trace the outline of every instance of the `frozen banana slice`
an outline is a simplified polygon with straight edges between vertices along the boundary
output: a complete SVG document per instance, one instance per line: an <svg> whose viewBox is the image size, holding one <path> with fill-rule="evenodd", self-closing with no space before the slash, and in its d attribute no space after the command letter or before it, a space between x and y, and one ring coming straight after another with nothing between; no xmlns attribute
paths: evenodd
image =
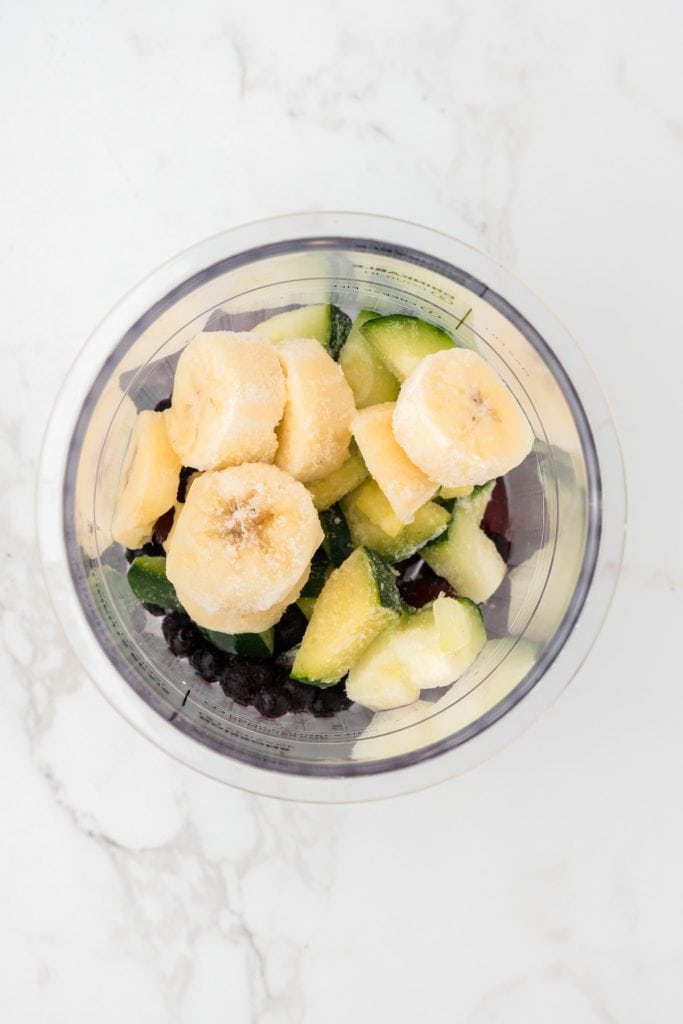
<svg viewBox="0 0 683 1024"><path fill-rule="evenodd" d="M308 579L311 566L307 566L305 571L285 599L263 611L241 613L233 609L210 612L186 598L185 610L192 619L207 629L214 630L220 633L237 634L255 634L264 632L279 621L287 607L297 600Z"/></svg>
<svg viewBox="0 0 683 1024"><path fill-rule="evenodd" d="M277 620L286 605L296 599L308 576L311 557L322 541L323 534L311 496L304 486L276 467L263 464L246 464L205 473L194 482L178 521L167 557L167 576L174 586L180 603L200 626L229 633L260 632Z"/></svg>
<svg viewBox="0 0 683 1024"><path fill-rule="evenodd" d="M520 406L502 381L478 354L461 347L428 355L414 369L402 386L393 416L394 433L398 442L413 462L431 479L448 488L482 484L491 479L503 475L523 461L533 447L533 432Z"/></svg>
<svg viewBox="0 0 683 1024"><path fill-rule="evenodd" d="M340 367L317 341L310 339L295 339L280 342L275 349L280 360L285 377L287 398L283 417L278 430L278 448L274 463L298 480L308 482L322 478L338 469L348 459L351 436L351 422L355 409L352 393Z"/></svg>
<svg viewBox="0 0 683 1024"><path fill-rule="evenodd" d="M419 508L432 498L438 489L438 485L431 480L411 461L394 437L392 422L395 403L388 402L366 408L356 413L352 425L353 434L366 466L386 497L401 524L412 523Z"/></svg>
<svg viewBox="0 0 683 1024"><path fill-rule="evenodd" d="M137 416L122 468L112 523L112 537L116 542L133 549L139 548L151 537L156 520L175 503L179 473L181 464L168 438L163 412L143 411Z"/></svg>
<svg viewBox="0 0 683 1024"><path fill-rule="evenodd" d="M247 462L273 462L277 444L275 429L283 414L285 399L284 377L274 348L268 341L249 334L228 332L209 332L195 336L181 355L176 369L171 407L167 414L167 427L171 442L183 464L202 470L218 469Z"/></svg>

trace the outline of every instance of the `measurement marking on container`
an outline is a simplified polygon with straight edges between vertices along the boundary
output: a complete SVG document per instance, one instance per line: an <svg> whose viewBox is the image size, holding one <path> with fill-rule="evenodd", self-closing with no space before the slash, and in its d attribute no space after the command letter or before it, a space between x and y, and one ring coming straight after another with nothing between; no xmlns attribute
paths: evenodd
<svg viewBox="0 0 683 1024"><path fill-rule="evenodd" d="M184 707L190 694L191 690L189 689L188 688L181 704L181 708Z"/></svg>

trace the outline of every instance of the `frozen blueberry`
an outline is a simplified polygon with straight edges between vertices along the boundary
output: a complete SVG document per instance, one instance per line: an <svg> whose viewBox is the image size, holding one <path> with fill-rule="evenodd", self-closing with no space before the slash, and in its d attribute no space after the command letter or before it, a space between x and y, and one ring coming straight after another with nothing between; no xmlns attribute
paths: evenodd
<svg viewBox="0 0 683 1024"><path fill-rule="evenodd" d="M351 702L345 692L344 684L340 683L332 687L318 690L312 703L311 710L315 717L330 717L342 710L350 706Z"/></svg>
<svg viewBox="0 0 683 1024"><path fill-rule="evenodd" d="M257 693L265 686L271 683L274 677L274 667L244 659L240 659L228 664L221 677L220 684L225 694L243 707L252 704Z"/></svg>
<svg viewBox="0 0 683 1024"><path fill-rule="evenodd" d="M220 677L226 666L226 660L223 654L216 649L207 645L203 645L195 649L190 656L189 661L192 666L203 680L209 683L214 682Z"/></svg>
<svg viewBox="0 0 683 1024"><path fill-rule="evenodd" d="M161 630L164 635L164 640L168 641L169 637L173 634L180 623L189 623L189 615L186 615L184 611L169 611L168 615L164 615L164 621L161 625Z"/></svg>
<svg viewBox="0 0 683 1024"><path fill-rule="evenodd" d="M184 612L174 612L165 616L162 622L162 633L171 652L178 657L185 657L189 655L200 645L202 637L198 628Z"/></svg>
<svg viewBox="0 0 683 1024"><path fill-rule="evenodd" d="M317 693L317 688L308 684L304 684L292 679L287 679L282 685L282 690L287 693L289 699L291 711L295 713L310 710Z"/></svg>
<svg viewBox="0 0 683 1024"><path fill-rule="evenodd" d="M274 653L277 655L293 647L301 642L308 623L306 617L296 604L291 604L286 610L274 629Z"/></svg>
<svg viewBox="0 0 683 1024"><path fill-rule="evenodd" d="M166 614L165 609L160 606L147 602L142 602L142 606L147 612L153 616L158 617L164 616Z"/></svg>
<svg viewBox="0 0 683 1024"><path fill-rule="evenodd" d="M201 639L197 628L192 622L182 625L178 628L174 636L169 643L170 650L178 657L186 657L192 653Z"/></svg>
<svg viewBox="0 0 683 1024"><path fill-rule="evenodd" d="M154 406L154 411L158 412L162 412L171 407L172 402L170 397L162 399Z"/></svg>
<svg viewBox="0 0 683 1024"><path fill-rule="evenodd" d="M280 717L290 711L290 701L288 693L282 688L272 687L260 689L255 696L253 703L254 707L263 717L270 718L275 718Z"/></svg>
<svg viewBox="0 0 683 1024"><path fill-rule="evenodd" d="M161 625L162 633L167 643L180 625L191 621L186 613L179 611L175 611L167 614L164 618Z"/></svg>
<svg viewBox="0 0 683 1024"><path fill-rule="evenodd" d="M279 684L281 676L278 667L273 663L266 660L260 661L252 661L249 663L252 677L258 680L260 688Z"/></svg>

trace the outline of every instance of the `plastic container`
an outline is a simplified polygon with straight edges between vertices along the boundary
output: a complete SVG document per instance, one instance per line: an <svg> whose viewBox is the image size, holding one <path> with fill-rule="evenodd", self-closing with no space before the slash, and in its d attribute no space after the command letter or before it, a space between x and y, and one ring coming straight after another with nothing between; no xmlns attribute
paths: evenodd
<svg viewBox="0 0 683 1024"><path fill-rule="evenodd" d="M78 357L59 395L45 441L40 475L38 520L43 561L50 595L72 645L101 692L141 733L185 763L217 779L256 792L293 799L348 801L393 795L423 787L473 766L512 738L558 695L579 667L599 631L616 582L624 540L625 499L622 463L609 411L587 363L566 330L526 288L491 259L444 235L404 222L356 213L301 214L250 224L211 238L173 259L140 284L107 316ZM210 328L247 329L264 316L286 306L332 301L351 313L362 307L411 313L431 320L481 352L511 388L532 423L537 439L533 454L507 478L512 544L508 579L483 610L490 639L472 669L449 689L424 694L418 705L375 716L357 706L328 720L291 714L272 721L231 703L218 686L202 683L187 663L170 656L160 635L159 620L145 614L126 585L123 552L111 543L110 526L117 480L136 413L170 394L176 355L196 332Z"/></svg>

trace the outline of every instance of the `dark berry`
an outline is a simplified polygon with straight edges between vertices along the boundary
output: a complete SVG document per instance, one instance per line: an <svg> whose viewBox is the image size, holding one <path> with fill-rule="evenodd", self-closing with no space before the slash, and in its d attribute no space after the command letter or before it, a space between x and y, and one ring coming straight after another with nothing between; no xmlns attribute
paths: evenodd
<svg viewBox="0 0 683 1024"><path fill-rule="evenodd" d="M505 535L494 531L489 531L488 535L495 545L503 560L507 563L509 559L511 548L511 543Z"/></svg>
<svg viewBox="0 0 683 1024"><path fill-rule="evenodd" d="M499 533L505 536L509 533L509 513L506 488L503 479L499 478L496 482L482 520L481 526L486 533Z"/></svg>
<svg viewBox="0 0 683 1024"><path fill-rule="evenodd" d="M165 550L161 544L153 539L144 545L137 554L141 554L154 557L165 556Z"/></svg>
<svg viewBox="0 0 683 1024"><path fill-rule="evenodd" d="M153 540L148 542L139 549L126 549L125 554L126 560L130 563L137 557L144 555L153 556L165 556L165 551L162 545Z"/></svg>
<svg viewBox="0 0 683 1024"><path fill-rule="evenodd" d="M168 643L169 649L178 657L185 657L191 654L195 650L197 645L201 640L198 629L191 623L179 626L175 634Z"/></svg>
<svg viewBox="0 0 683 1024"><path fill-rule="evenodd" d="M300 647L300 643L278 654L275 658L275 663L281 668L285 675L285 678L288 678Z"/></svg>
<svg viewBox="0 0 683 1024"><path fill-rule="evenodd" d="M186 499L188 482L191 475L198 471L192 467L188 467L182 466L179 475L179 480L176 499L178 503L184 503Z"/></svg>
<svg viewBox="0 0 683 1024"><path fill-rule="evenodd" d="M308 623L306 617L296 604L291 604L285 611L282 617L275 627L274 632L274 652L276 656L301 642Z"/></svg>
<svg viewBox="0 0 683 1024"><path fill-rule="evenodd" d="M185 657L191 654L200 644L202 640L202 636L198 628L184 612L174 612L165 616L162 622L162 632L171 652L178 657Z"/></svg>
<svg viewBox="0 0 683 1024"><path fill-rule="evenodd" d="M402 582L416 579L429 574L431 570L422 559L418 553L409 558L394 564L394 567L399 574L398 580Z"/></svg>
<svg viewBox="0 0 683 1024"><path fill-rule="evenodd" d="M161 516L157 520L154 527L153 536L153 542L163 549L164 553L163 544L171 530L175 515L175 508L171 507Z"/></svg>
<svg viewBox="0 0 683 1024"><path fill-rule="evenodd" d="M242 706L246 706L252 703L257 693L265 686L271 684L275 677L276 667L271 665L240 659L229 664L222 674L220 684L226 695Z"/></svg>
<svg viewBox="0 0 683 1024"><path fill-rule="evenodd" d="M402 598L410 607L420 608L436 599L441 594L451 597L455 597L456 593L447 581L437 576L430 578L422 578L398 583L398 588Z"/></svg>
<svg viewBox="0 0 683 1024"><path fill-rule="evenodd" d="M279 684L281 677L281 671L276 665L269 661L249 661L252 677L258 681L260 687L274 686Z"/></svg>
<svg viewBox="0 0 683 1024"><path fill-rule="evenodd" d="M158 412L162 412L171 407L172 402L170 397L162 399L154 406L154 411Z"/></svg>
<svg viewBox="0 0 683 1024"><path fill-rule="evenodd" d="M175 633L179 626L191 622L190 618L185 612L179 611L175 611L167 614L164 618L161 625L162 633L167 643Z"/></svg>
<svg viewBox="0 0 683 1024"><path fill-rule="evenodd" d="M287 679L282 685L282 690L287 693L289 699L291 712L297 713L310 710L317 693L317 688L313 686L296 681L292 679Z"/></svg>
<svg viewBox="0 0 683 1024"><path fill-rule="evenodd" d="M220 682L221 687L226 695L238 704L242 706L246 706L250 705L259 689L258 683L249 676L235 670L237 666L233 666L230 670L224 673Z"/></svg>
<svg viewBox="0 0 683 1024"><path fill-rule="evenodd" d="M199 647L191 653L189 660L191 665L203 680L209 683L214 682L220 677L225 668L226 660L222 653L214 648L206 645Z"/></svg>
<svg viewBox="0 0 683 1024"><path fill-rule="evenodd" d="M288 693L281 688L270 687L259 690L255 696L253 703L254 707L263 717L270 718L277 718L287 713L290 709L290 701Z"/></svg>
<svg viewBox="0 0 683 1024"><path fill-rule="evenodd" d="M312 703L311 710L315 717L330 717L342 710L350 706L351 702L345 692L344 684L340 683L332 687L318 690Z"/></svg>
<svg viewBox="0 0 683 1024"><path fill-rule="evenodd" d="M166 615L165 609L160 606L147 602L142 602L142 606L147 612L153 616L158 617Z"/></svg>

